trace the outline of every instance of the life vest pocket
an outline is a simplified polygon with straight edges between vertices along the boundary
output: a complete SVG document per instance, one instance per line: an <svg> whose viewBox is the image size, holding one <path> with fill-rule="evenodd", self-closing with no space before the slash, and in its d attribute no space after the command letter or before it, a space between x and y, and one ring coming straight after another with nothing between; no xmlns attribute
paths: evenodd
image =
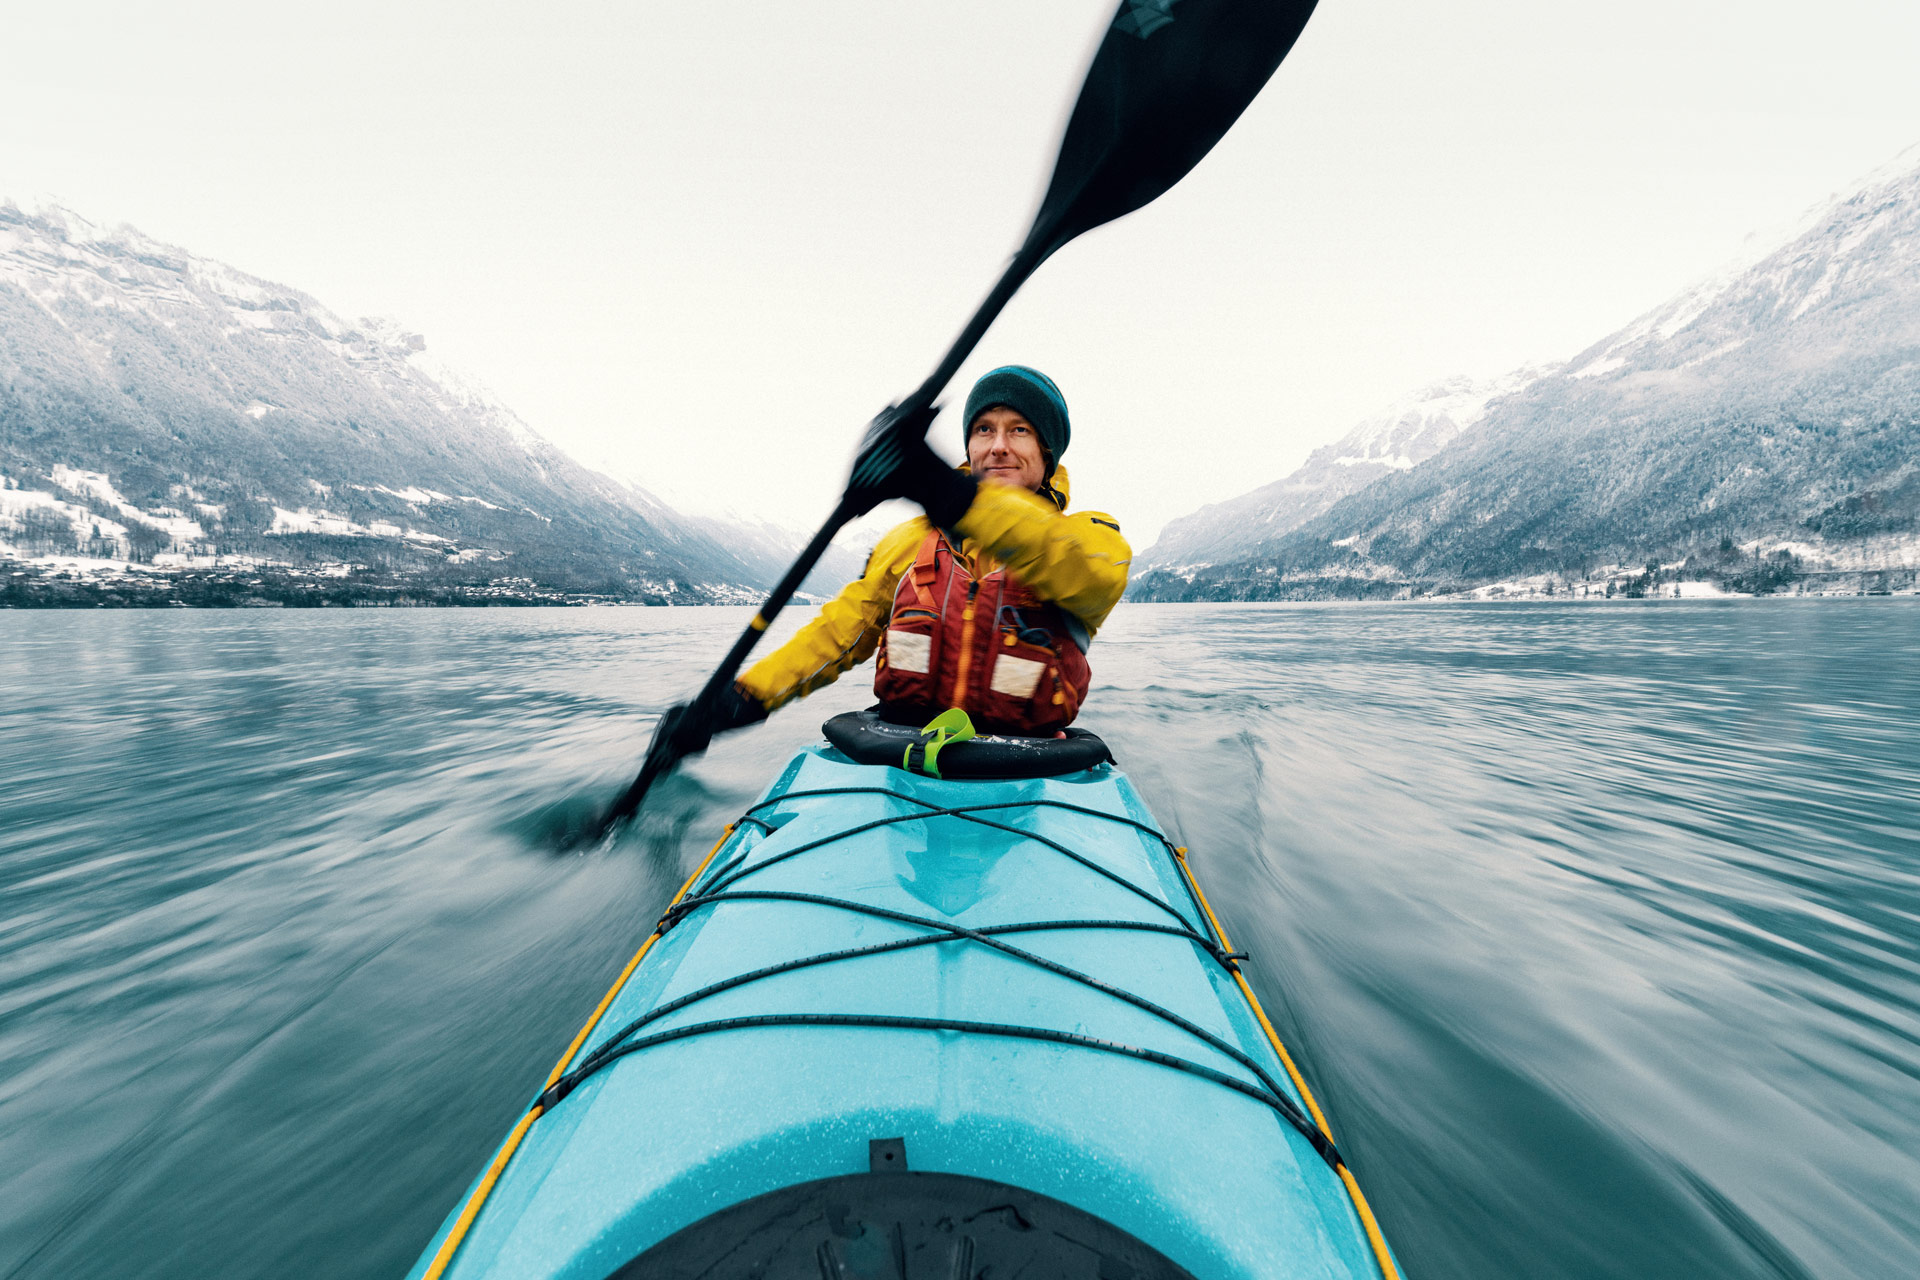
<svg viewBox="0 0 1920 1280"><path fill-rule="evenodd" d="M996 656L991 672L990 687L993 691L1018 700L1025 700L1033 697L1047 668L1047 664L1003 652Z"/></svg>
<svg viewBox="0 0 1920 1280"><path fill-rule="evenodd" d="M1070 723L1075 709L1062 704L1067 700L1054 697L1061 685L1061 668L1066 656L1058 650L1025 642L1013 631L1002 632L997 643L989 643L983 656L989 663L983 688L978 691L979 707L975 723L994 723L1017 733L1048 734Z"/></svg>
<svg viewBox="0 0 1920 1280"><path fill-rule="evenodd" d="M886 661L888 666L899 673L926 674L931 669L932 639L930 635L890 627L886 634Z"/></svg>

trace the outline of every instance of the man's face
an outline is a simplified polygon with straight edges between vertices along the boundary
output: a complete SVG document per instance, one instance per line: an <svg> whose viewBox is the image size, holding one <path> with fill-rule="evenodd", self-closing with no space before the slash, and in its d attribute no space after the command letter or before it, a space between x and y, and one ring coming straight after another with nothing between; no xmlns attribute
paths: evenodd
<svg viewBox="0 0 1920 1280"><path fill-rule="evenodd" d="M997 406L982 411L973 421L968 435L968 462L972 475L982 482L1000 483L1037 491L1043 482L1045 474L1044 452L1037 433L1028 421L1017 412L1007 407Z"/></svg>

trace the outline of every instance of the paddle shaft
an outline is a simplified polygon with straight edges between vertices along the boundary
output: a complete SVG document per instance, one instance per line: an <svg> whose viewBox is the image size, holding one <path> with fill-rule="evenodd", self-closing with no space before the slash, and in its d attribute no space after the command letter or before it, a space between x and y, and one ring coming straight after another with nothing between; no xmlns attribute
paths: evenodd
<svg viewBox="0 0 1920 1280"><path fill-rule="evenodd" d="M823 555L831 541L844 526L861 513L851 507L849 498L844 495L830 516L778 582L754 618L701 691L700 698L711 701L731 681L759 639ZM1024 252L1017 254L931 375L910 397L909 403L930 404L943 390L1020 287L1039 265L1034 255Z"/></svg>
<svg viewBox="0 0 1920 1280"><path fill-rule="evenodd" d="M704 715L738 672L745 659L825 551L835 535L853 516L844 497L774 588L696 696L692 704L695 714ZM658 728L639 773L602 821L602 831L633 817L654 781L676 761L663 758L663 740Z"/></svg>

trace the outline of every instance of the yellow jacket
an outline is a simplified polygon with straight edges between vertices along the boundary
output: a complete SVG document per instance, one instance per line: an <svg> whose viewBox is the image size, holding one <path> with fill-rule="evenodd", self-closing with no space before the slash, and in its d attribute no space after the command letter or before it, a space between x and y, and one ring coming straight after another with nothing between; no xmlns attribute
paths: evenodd
<svg viewBox="0 0 1920 1280"><path fill-rule="evenodd" d="M1094 633L1119 601L1127 583L1130 548L1112 517L1100 512L1065 513L1068 473L1058 467L1050 484L1061 495L1062 508L1037 494L1010 486L984 483L954 531L962 536L961 552L978 566L983 557L1001 565L1038 595L1069 611ZM738 681L741 688L771 710L829 684L873 654L888 619L898 581L911 566L931 526L922 515L893 528L877 544L862 575L821 608L819 615L777 650L754 665Z"/></svg>

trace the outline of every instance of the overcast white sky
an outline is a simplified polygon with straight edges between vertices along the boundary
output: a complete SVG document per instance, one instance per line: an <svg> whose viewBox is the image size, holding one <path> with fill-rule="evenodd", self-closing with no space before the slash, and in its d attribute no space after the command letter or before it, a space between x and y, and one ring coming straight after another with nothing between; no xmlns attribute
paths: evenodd
<svg viewBox="0 0 1920 1280"><path fill-rule="evenodd" d="M923 378L1025 231L1066 110L1112 0L710 0L696 3L236 3L9 5L0 49L0 196L47 197L310 292L341 313L394 315L568 450L693 508L744 510L803 527L826 513L866 417ZM955 385L1008 360L1035 364L1055 376L1073 407L1075 498L1116 513L1141 548L1167 519L1277 478L1378 406L1432 379L1570 355L1920 138L1920 5L1906 0L1830 0L1821 6L1721 0L1617 0L1602 6L1527 0L1324 0L1299 45L1248 115L1192 176L1150 209L1071 245L1029 284Z"/></svg>

